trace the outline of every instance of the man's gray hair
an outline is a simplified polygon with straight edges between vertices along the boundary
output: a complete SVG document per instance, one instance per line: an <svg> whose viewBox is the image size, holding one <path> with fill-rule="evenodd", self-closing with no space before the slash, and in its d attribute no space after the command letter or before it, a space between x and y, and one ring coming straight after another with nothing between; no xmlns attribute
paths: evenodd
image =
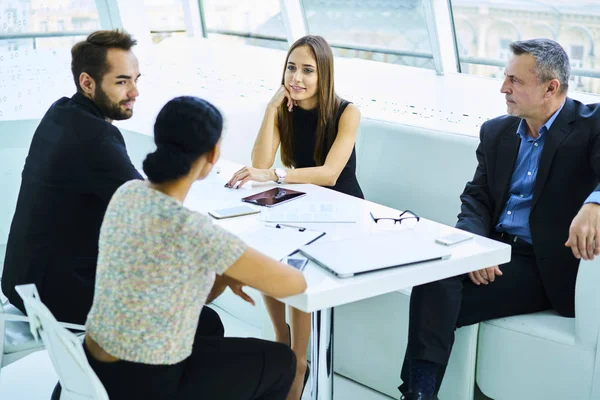
<svg viewBox="0 0 600 400"><path fill-rule="evenodd" d="M531 54L535 60L535 72L539 83L547 82L552 79L558 79L561 85L560 93L567 93L571 69L568 56L560 44L551 39L534 39L522 41L515 41L510 44L510 50L514 55Z"/></svg>

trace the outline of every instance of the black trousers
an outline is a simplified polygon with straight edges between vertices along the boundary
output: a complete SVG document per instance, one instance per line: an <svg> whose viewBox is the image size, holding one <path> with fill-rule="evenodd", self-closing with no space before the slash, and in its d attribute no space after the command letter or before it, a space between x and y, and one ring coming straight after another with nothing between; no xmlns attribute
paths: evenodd
<svg viewBox="0 0 600 400"><path fill-rule="evenodd" d="M434 362L441 366L438 375L436 393L442 381L454 341L454 329L492 319L536 312L550 309L551 305L544 290L535 259L532 246L523 241L506 240L512 247L511 261L499 267L504 275L496 277L494 282L483 285L475 285L466 274L419 286L413 288L410 303L408 344L401 374L402 384L399 388L401 392L406 393L408 389L410 365L413 360L424 360Z"/></svg>
<svg viewBox="0 0 600 400"><path fill-rule="evenodd" d="M204 307L200 319L199 328L195 337L192 355L185 360L175 365L151 365L122 361L107 363L98 361L92 357L84 346L89 363L102 382L111 400L155 399L160 400L208 399L223 400L285 400L295 376L296 366L296 359L290 348L282 344L255 339L223 338L223 327L218 314L208 307Z"/></svg>

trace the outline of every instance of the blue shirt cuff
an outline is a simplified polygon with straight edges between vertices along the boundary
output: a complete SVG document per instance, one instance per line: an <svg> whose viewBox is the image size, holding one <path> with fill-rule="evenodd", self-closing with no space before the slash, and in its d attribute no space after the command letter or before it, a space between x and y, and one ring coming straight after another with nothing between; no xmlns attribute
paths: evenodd
<svg viewBox="0 0 600 400"><path fill-rule="evenodd" d="M593 203L600 204L600 191L595 191L586 199L585 204L589 203Z"/></svg>

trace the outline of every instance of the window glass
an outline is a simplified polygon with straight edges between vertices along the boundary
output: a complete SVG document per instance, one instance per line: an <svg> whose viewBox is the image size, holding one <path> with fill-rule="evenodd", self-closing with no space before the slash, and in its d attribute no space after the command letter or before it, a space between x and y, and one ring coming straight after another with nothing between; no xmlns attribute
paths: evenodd
<svg viewBox="0 0 600 400"><path fill-rule="evenodd" d="M169 37L186 35L186 30L182 0L144 0L144 6L153 42L158 43L164 39Z"/></svg>
<svg viewBox="0 0 600 400"><path fill-rule="evenodd" d="M276 48L286 50L288 46L285 30L281 16L281 8L279 0L258 0L252 1L224 0L203 0L204 14L207 32L210 39L228 43L244 43L264 47Z"/></svg>
<svg viewBox="0 0 600 400"><path fill-rule="evenodd" d="M100 26L95 0L1 0L0 5L0 53L30 50L42 48L70 47L88 33L99 28ZM43 34L37 37L35 33Z"/></svg>
<svg viewBox="0 0 600 400"><path fill-rule="evenodd" d="M73 95L74 85L70 69L70 48L77 42L83 39L91 32L100 28L100 24L95 0L0 0L0 119L24 119L41 117L49 105L63 95Z"/></svg>
<svg viewBox="0 0 600 400"><path fill-rule="evenodd" d="M332 46L336 55L344 57L360 58L383 62L434 69L432 53L422 0L302 0L309 32L323 36Z"/></svg>
<svg viewBox="0 0 600 400"><path fill-rule="evenodd" d="M544 37L555 40L561 44L569 56L573 70L570 89L600 94L600 79L584 75L600 76L597 66L600 59L596 54L595 42L600 38L600 1L528 0L451 0L452 10L458 46L461 72L489 77L499 78L503 76L505 64L510 55L509 44L513 41Z"/></svg>

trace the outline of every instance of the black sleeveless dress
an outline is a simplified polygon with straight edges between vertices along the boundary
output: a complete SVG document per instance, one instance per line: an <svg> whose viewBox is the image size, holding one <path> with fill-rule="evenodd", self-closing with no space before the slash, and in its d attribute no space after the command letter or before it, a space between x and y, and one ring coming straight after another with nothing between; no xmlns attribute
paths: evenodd
<svg viewBox="0 0 600 400"><path fill-rule="evenodd" d="M316 134L318 118L318 107L311 110L304 110L299 107L295 107L292 113L292 118L294 129L294 138L292 143L294 158L296 162L296 168L317 167L313 157L316 144ZM339 177L335 186L328 188L363 199L365 198L356 177L356 152L354 146L351 155L346 165L343 169ZM350 102L343 100L339 108L336 118L336 131L337 133L340 117ZM329 150L325 150L325 157Z"/></svg>

